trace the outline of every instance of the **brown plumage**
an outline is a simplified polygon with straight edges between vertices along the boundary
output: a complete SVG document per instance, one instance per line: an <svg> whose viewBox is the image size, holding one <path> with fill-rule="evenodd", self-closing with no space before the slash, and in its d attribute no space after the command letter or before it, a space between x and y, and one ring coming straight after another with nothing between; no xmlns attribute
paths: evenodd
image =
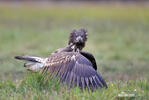
<svg viewBox="0 0 149 100"><path fill-rule="evenodd" d="M59 49L53 52L49 57L45 58L36 57L26 56L17 56L15 57L16 59L28 61L29 62L25 64L25 67L30 70L35 72L39 70L42 76L43 74L44 77L44 80L48 80L51 76L57 77L61 83L65 83L70 88L74 86L77 86L83 89L84 88L92 89L93 90L99 87L107 87L106 83L102 77L97 72L97 67L95 59L93 55L87 52L83 51L82 50L85 45L85 43L87 39L86 30L82 29L78 30L74 30L70 35L70 37L68 45L64 48ZM44 76L44 75L48 75L46 76Z"/></svg>
<svg viewBox="0 0 149 100"><path fill-rule="evenodd" d="M82 88L88 87L89 88L93 88L102 87L106 86L106 84L102 77L93 69L92 64L89 60L82 55L76 52L63 52L59 53L56 53L50 56L46 63L44 69L40 72L42 72L42 74L46 72L46 73L53 74L60 77L60 82L62 82L66 83L69 87L74 87L72 86L76 85Z"/></svg>

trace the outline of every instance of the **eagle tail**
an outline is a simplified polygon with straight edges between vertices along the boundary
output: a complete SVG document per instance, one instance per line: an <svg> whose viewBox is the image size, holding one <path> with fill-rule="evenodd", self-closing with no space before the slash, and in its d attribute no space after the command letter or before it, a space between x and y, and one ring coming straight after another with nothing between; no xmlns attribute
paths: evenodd
<svg viewBox="0 0 149 100"><path fill-rule="evenodd" d="M26 61L26 63L24 63L24 67L28 68L26 69L33 72L41 71L39 70L41 69L44 67L46 60L46 58L35 57L31 56L15 56L15 59L22 60Z"/></svg>

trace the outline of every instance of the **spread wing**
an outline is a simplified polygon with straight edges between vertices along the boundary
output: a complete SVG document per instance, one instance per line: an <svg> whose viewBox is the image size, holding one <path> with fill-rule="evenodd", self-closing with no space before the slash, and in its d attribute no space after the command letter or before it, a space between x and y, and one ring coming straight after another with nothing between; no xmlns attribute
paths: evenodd
<svg viewBox="0 0 149 100"><path fill-rule="evenodd" d="M54 76L52 75L59 76L60 78L60 82L65 83L70 87L77 86L81 88L86 88L86 87L91 89L95 89L99 87L107 87L106 83L102 77L96 72L92 66L93 66L91 62L86 58L80 54L75 52L65 52L61 53L57 53L50 56L47 61L43 70L42 71L43 75L45 73L49 75L50 76Z"/></svg>

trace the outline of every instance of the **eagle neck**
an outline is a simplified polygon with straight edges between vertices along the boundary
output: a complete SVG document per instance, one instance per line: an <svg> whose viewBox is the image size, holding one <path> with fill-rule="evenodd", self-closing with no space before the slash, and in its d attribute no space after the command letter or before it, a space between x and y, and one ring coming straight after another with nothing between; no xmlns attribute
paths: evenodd
<svg viewBox="0 0 149 100"><path fill-rule="evenodd" d="M73 52L79 52L83 49L81 48L80 48L76 45L72 43L70 44L70 48L71 48Z"/></svg>

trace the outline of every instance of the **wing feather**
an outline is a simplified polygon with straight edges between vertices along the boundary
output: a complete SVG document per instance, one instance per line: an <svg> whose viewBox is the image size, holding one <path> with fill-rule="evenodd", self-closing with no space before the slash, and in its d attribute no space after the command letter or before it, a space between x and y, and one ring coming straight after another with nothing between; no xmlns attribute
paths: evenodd
<svg viewBox="0 0 149 100"><path fill-rule="evenodd" d="M65 77L66 79L66 76L68 72L64 72L60 77L60 82L62 82L63 84Z"/></svg>
<svg viewBox="0 0 149 100"><path fill-rule="evenodd" d="M71 72L69 78L68 86L70 89L71 85L73 78L73 72Z"/></svg>
<svg viewBox="0 0 149 100"><path fill-rule="evenodd" d="M93 66L91 62L86 58L82 55L78 53L74 52L63 52L61 53L56 53L50 56L47 61L46 64L46 68L43 69L43 73L50 73L55 74L56 72L56 76L60 76L60 82L65 83L70 87L77 86L81 88L88 88L95 89L99 87L107 87L106 83L105 82L102 77L98 74L92 66Z"/></svg>
<svg viewBox="0 0 149 100"><path fill-rule="evenodd" d="M84 77L81 77L82 86L83 90L85 88Z"/></svg>
<svg viewBox="0 0 149 100"><path fill-rule="evenodd" d="M95 87L98 87L97 80L96 82L95 76L92 77L94 84L95 82Z"/></svg>
<svg viewBox="0 0 149 100"><path fill-rule="evenodd" d="M96 87L94 86L93 83L92 77L89 77L89 80L93 89L94 88Z"/></svg>
<svg viewBox="0 0 149 100"><path fill-rule="evenodd" d="M90 86L89 88L89 82L87 77L85 77L85 79L86 85L89 90Z"/></svg>
<svg viewBox="0 0 149 100"><path fill-rule="evenodd" d="M72 87L73 87L77 84L75 83L76 81L76 75L77 74L73 73L73 78L72 83Z"/></svg>
<svg viewBox="0 0 149 100"><path fill-rule="evenodd" d="M80 81L80 77L78 75L77 77L77 85L79 88Z"/></svg>
<svg viewBox="0 0 149 100"><path fill-rule="evenodd" d="M95 76L98 84L100 87L104 87L103 86L98 77L96 76Z"/></svg>

